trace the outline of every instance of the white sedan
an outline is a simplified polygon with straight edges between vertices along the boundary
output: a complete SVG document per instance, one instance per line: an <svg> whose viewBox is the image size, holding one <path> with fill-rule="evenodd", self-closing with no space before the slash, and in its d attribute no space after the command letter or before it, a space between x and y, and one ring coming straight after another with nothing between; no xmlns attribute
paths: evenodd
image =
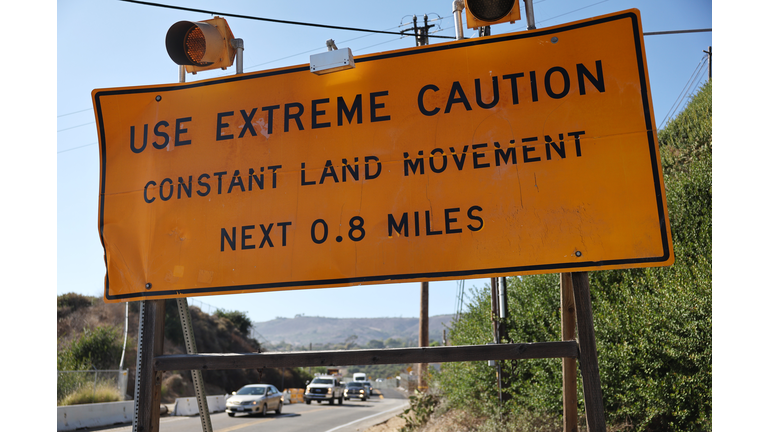
<svg viewBox="0 0 768 432"><path fill-rule="evenodd" d="M227 399L226 404L226 412L232 418L236 413L257 414L263 416L269 411L274 410L276 414L280 414L282 409L283 402L282 395L274 386L266 384L254 384L244 386Z"/></svg>

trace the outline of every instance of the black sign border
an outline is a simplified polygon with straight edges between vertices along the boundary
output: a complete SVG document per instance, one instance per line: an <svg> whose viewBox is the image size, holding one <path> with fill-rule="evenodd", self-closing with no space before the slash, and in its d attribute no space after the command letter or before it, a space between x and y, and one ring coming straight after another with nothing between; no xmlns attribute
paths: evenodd
<svg viewBox="0 0 768 432"><path fill-rule="evenodd" d="M300 287L312 288L380 283L407 283L425 279L468 278L494 274L551 273L566 269L597 269L608 266L663 263L673 254L668 239L668 230L659 164L656 155L656 145L647 76L639 14L635 9L614 14L547 29L523 32L484 38L471 39L436 45L429 45L418 48L366 56L354 61L358 63L425 53L536 37L573 30L624 19L630 19L633 27L636 57L653 175L663 255L654 257L530 265L484 269L386 275L287 282L254 284L158 291L144 291L120 295L109 295L109 276L105 249L104 261L108 271L105 277L105 299L112 301L124 301L149 299L164 296L172 298L200 295L209 295L225 292L229 294L265 291L288 290ZM109 96L164 91L173 91L284 74L310 71L308 65L298 66L179 85L96 91L93 95L95 111L99 127L100 156L99 235L103 248L104 202L106 175L104 168L106 164L106 141L101 104L101 98Z"/></svg>

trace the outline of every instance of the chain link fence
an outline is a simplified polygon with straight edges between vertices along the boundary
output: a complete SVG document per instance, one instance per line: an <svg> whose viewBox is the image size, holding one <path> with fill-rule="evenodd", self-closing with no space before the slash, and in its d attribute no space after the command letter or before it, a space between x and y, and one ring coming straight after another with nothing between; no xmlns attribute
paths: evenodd
<svg viewBox="0 0 768 432"><path fill-rule="evenodd" d="M107 394L112 398L116 397L120 400L131 399L126 395L128 376L128 370L101 370L91 369L89 370L65 371L57 371L57 405L65 405L97 402Z"/></svg>
<svg viewBox="0 0 768 432"><path fill-rule="evenodd" d="M217 311L215 310L221 309L214 306L192 298L187 298L188 304L189 306L193 306L198 307L201 311L207 313L208 315L212 315Z"/></svg>

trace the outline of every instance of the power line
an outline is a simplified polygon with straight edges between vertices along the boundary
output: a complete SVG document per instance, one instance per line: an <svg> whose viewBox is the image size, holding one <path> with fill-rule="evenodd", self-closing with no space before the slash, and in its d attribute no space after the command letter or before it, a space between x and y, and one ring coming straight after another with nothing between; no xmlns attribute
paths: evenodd
<svg viewBox="0 0 768 432"><path fill-rule="evenodd" d="M266 21L271 22L309 26L375 33L390 34L400 36L398 40L406 36L415 36L412 34L404 34L400 32L394 32L387 30L383 31L362 29L290 21L256 17L218 12L160 4L135 0L119 0L121 1L151 6L196 12L218 15L222 15L240 18ZM712 32L711 28L707 29L697 29L668 31L644 32L643 36L677 34L701 32ZM317 48L274 60L269 61L245 68L250 69L278 61L316 51L322 48ZM548 18L538 22L544 22L606 2L611 0L605 0L556 16ZM445 29L438 29L429 36L440 38L455 39L454 37L434 35L434 33L452 28L448 27ZM58 118L90 110L93 108L85 109L64 114L58 115ZM57 132L63 131L95 123L91 122L59 130ZM394 39L391 41L383 42L363 48L365 49L395 41ZM349 39L342 42L347 42L369 36L369 35ZM445 19L438 14L438 18L429 21L431 22ZM400 25L395 28L410 24L403 24L402 20ZM547 0L541 0L533 4L541 3Z"/></svg>
<svg viewBox="0 0 768 432"><path fill-rule="evenodd" d="M682 102L690 92L691 89L694 84L698 84L700 80L701 71L703 70L704 61L708 56L704 56L700 61L689 79L683 89L674 102L672 107L660 124L659 128L663 128L667 120L673 112L675 112Z"/></svg>
<svg viewBox="0 0 768 432"><path fill-rule="evenodd" d="M320 48L314 49L295 54L277 59L265 62L255 65L244 68L245 71L251 69L268 64L305 54L317 51ZM371 45L359 49L364 50L377 46L398 41L401 38L389 40Z"/></svg>
<svg viewBox="0 0 768 432"><path fill-rule="evenodd" d="M604 3L611 0L604 0L599 2L570 11L556 16L545 19L546 20L539 21L539 23L545 22L550 20L564 16L575 12L595 6L599 4Z"/></svg>
<svg viewBox="0 0 768 432"><path fill-rule="evenodd" d="M708 32L712 32L711 28L707 29L698 29L682 30L668 31L648 32L644 32L643 35L645 36L655 35L659 35L680 34L685 33Z"/></svg>
<svg viewBox="0 0 768 432"><path fill-rule="evenodd" d="M676 112L680 105L685 99L690 92L691 87L698 82L698 77L703 69L705 55L700 61L696 68L676 100L672 107L668 113L665 117L661 124L663 128L663 126L672 113Z"/></svg>
<svg viewBox="0 0 768 432"><path fill-rule="evenodd" d="M680 30L668 31L648 32L644 32L643 36L661 35L680 34L685 33L708 32L712 32L711 28L707 29L700 29ZM610 1L611 0L603 0L596 3L591 4L574 10L539 21L536 23L542 23L548 21L582 10ZM535 2L534 4L540 3L546 0L542 0L539 2Z"/></svg>
<svg viewBox="0 0 768 432"><path fill-rule="evenodd" d="M707 29L697 29L668 31L648 32L643 33L644 36L677 34L701 32L712 32L711 28ZM236 15L230 15L223 13L219 13L157 4L132 0L120 0L123 1L154 6L185 10L222 15L241 17ZM312 52L326 48L322 47L306 51L274 60L247 67L245 69L250 69L267 64ZM374 33L381 33L401 36L397 40L401 39L406 36L415 36L411 34L406 35L398 32L386 31L379 31L347 28L341 28L349 30L366 31ZM603 1L553 17L538 22L544 22L611 0L603 0ZM279 22L283 22L293 24L294 22L252 17L252 19ZM59 115L58 118L90 110L91 108L81 110ZM391 41L383 42L363 48L365 49L395 41L394 39ZM432 35L437 32L452 29L453 25L444 29L440 28L429 35ZM359 37L346 40L341 43L343 43L369 36L369 35ZM442 36L431 36L433 37L455 39L454 37ZM430 21L431 22L440 20L445 18L438 15L438 18ZM401 24L394 28L401 27L409 24ZM533 4L538 4L547 0L542 0ZM295 24L312 25L305 23L297 23ZM70 128L56 131L59 132ZM325 26L331 28L337 28L330 26Z"/></svg>
<svg viewBox="0 0 768 432"><path fill-rule="evenodd" d="M74 126L58 130L56 131L59 132L64 131L72 129L79 127L88 125L93 124L96 122L94 121L91 122Z"/></svg>
<svg viewBox="0 0 768 432"><path fill-rule="evenodd" d="M255 65L244 68L246 70L252 69L261 66L294 57L321 50L327 50L327 45L322 47L309 50L277 59L265 62ZM339 43L345 43L360 39L371 36L370 34L368 35L364 35L338 42ZM380 45L385 43L389 43L403 38L401 36L400 38L391 40L359 49L364 50L374 46Z"/></svg>
<svg viewBox="0 0 768 432"><path fill-rule="evenodd" d="M458 321L460 319L463 308L464 286L465 281L460 279L457 283L457 293L455 307L454 321Z"/></svg>
<svg viewBox="0 0 768 432"><path fill-rule="evenodd" d="M73 112L72 112L65 114L58 115L57 118L59 118L70 115L87 111L92 110L92 108L89 108L81 110Z"/></svg>
<svg viewBox="0 0 768 432"><path fill-rule="evenodd" d="M57 151L57 154L59 154L70 151L98 144L99 143L94 142L94 143L87 144L80 146L67 149L59 151Z"/></svg>
<svg viewBox="0 0 768 432"><path fill-rule="evenodd" d="M135 0L121 0L121 1L151 6L202 13L246 19L256 20L276 23L307 26L352 31L357 31L373 33L389 34L400 35L400 33L386 31L366 29L342 26L335 26L322 24L273 19L267 18L221 12L190 8L153 3ZM445 36L435 36L433 37L453 39L453 37Z"/></svg>

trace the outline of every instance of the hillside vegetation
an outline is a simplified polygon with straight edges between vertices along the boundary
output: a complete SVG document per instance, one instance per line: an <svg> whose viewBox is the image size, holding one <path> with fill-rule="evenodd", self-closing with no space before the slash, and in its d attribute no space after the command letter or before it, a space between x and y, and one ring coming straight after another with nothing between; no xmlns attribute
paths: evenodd
<svg viewBox="0 0 768 432"><path fill-rule="evenodd" d="M57 370L118 369L122 351L125 322L125 304L107 304L100 298L69 293L57 297ZM190 306L190 313L198 352L229 353L261 352L261 345L258 341L247 336L252 323L243 312L218 310L212 315L204 314L198 307ZM310 375L302 369L265 369L261 370L225 370L203 371L206 393L210 395L229 393L246 384L262 382L275 385L279 388L302 387ZM166 306L164 354L186 354L176 300L167 300ZM136 349L136 337L138 333L139 306L138 302L130 302L128 317L128 342L123 366L129 370L127 394L132 397L135 379ZM163 376L162 391L163 402L169 403L180 397L195 396L190 373L186 372L165 372ZM64 379L59 379L58 400L60 404L80 386L74 379L75 374L66 374Z"/></svg>
<svg viewBox="0 0 768 432"><path fill-rule="evenodd" d="M244 312L217 310L210 316L194 306L189 306L198 352L221 353L272 352L279 351L336 350L391 348L417 346L418 318L372 318L346 319L297 316L291 319L281 318L262 323L253 323ZM58 326L57 370L118 370L121 356L125 323L125 303L107 304L100 298L70 293L57 297ZM203 371L207 394L220 394L232 392L245 384L260 382L273 384L279 388L304 387L306 381L315 373L326 373L326 368ZM86 403L120 399L114 383L101 385L94 391L92 379L62 373L59 379L58 398L60 404ZM166 305L164 354L185 354L185 348L176 300L167 300ZM128 341L124 367L129 370L128 389L129 398L133 393L139 311L137 302L131 302L129 306ZM164 402L169 403L177 398L194 396L190 372L175 373L165 372L163 380L162 394ZM385 378L407 373L408 364L341 367L345 376L362 371L372 378ZM430 340L436 345L442 337L442 332L453 317L446 315L430 317L430 333L441 338ZM255 339L253 335L264 338L268 335L276 343ZM77 389L82 387L86 390L78 393Z"/></svg>
<svg viewBox="0 0 768 432"><path fill-rule="evenodd" d="M672 267L590 272L590 285L606 419L610 430L663 431L708 431L712 428L712 83L700 89L681 113L658 133L676 262ZM439 389L439 398L424 409L435 409L436 416L456 416L456 411L485 420L466 430L485 430L562 431L562 380L560 359L505 361L502 366L511 376L509 387L504 390L509 399L500 411L497 393L495 369L482 362L444 364L441 372L433 377L432 388ZM560 310L559 276L554 274L508 278L507 301L511 313L506 322L506 341L539 342L560 340ZM475 290L469 309L453 327L449 339L452 345L491 343L490 288ZM579 375L580 426L586 430L581 382Z"/></svg>

